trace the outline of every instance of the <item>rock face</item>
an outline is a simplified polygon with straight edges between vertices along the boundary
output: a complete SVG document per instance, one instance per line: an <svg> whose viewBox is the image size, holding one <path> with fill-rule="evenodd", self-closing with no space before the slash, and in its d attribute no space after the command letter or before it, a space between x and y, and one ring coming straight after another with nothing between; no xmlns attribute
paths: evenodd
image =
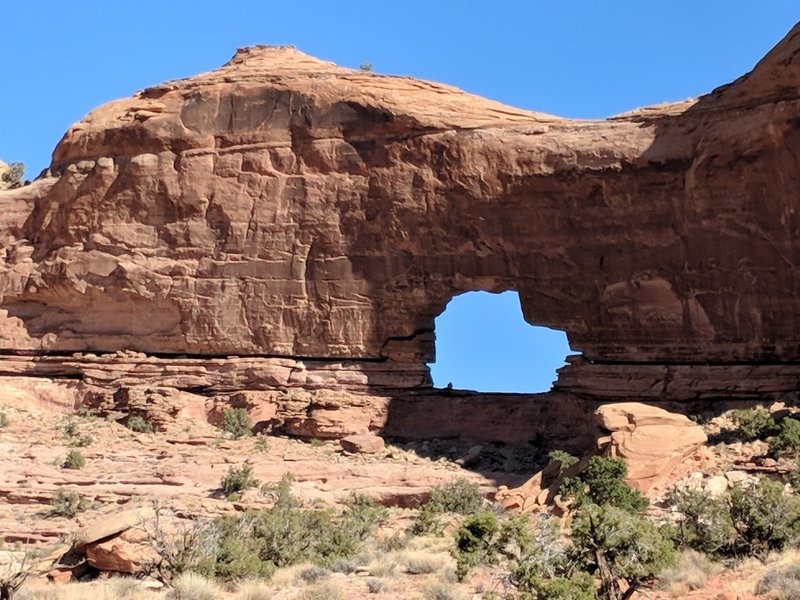
<svg viewBox="0 0 800 600"><path fill-rule="evenodd" d="M707 437L702 427L694 423L684 415L671 413L661 408L632 402L604 405L597 409L595 416L601 426L609 435L599 440L599 444L610 456L624 459L628 467L627 483L646 493L663 480L668 478L675 468L707 442Z"/></svg>
<svg viewBox="0 0 800 600"><path fill-rule="evenodd" d="M642 110L604 121L573 121L510 108L435 84L342 69L288 48L248 47L217 71L147 89L133 98L104 105L69 130L55 150L49 176L22 190L1 195L6 223L6 258L0 283L6 317L1 342L5 349L62 352L135 350L148 353L220 356L245 354L421 362L432 359L432 322L453 295L470 290L519 290L526 320L567 330L573 345L591 362L752 364L800 360L796 315L800 314L796 198L800 66L793 51L800 46L797 27L752 73L696 101Z"/></svg>
<svg viewBox="0 0 800 600"><path fill-rule="evenodd" d="M205 392L221 382L233 391L286 386L376 389L393 398L430 385L425 363L433 358L433 321L454 295L471 290L518 290L528 322L564 329L583 356L572 360L556 387L562 394L601 399L783 398L796 393L800 382L799 275L797 146L800 142L800 27L796 27L750 74L697 100L644 109L602 121L576 121L515 109L436 84L345 69L284 47L245 48L219 70L143 90L132 98L105 104L70 129L55 149L49 172L29 186L0 193L2 231L0 271L0 349L10 355L0 362L4 373L104 381L101 386L117 388L120 377L169 380L168 387ZM118 352L126 352L128 367L117 371Z"/></svg>

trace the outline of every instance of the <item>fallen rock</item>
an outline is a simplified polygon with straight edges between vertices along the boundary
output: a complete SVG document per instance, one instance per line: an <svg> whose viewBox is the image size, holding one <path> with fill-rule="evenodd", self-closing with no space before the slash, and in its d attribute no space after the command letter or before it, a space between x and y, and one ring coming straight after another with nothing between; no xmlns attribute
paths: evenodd
<svg viewBox="0 0 800 600"><path fill-rule="evenodd" d="M619 403L600 406L594 413L599 425L611 433L600 440L603 452L610 456L623 458L628 466L627 483L645 493L669 477L674 469L707 441L707 437L702 428L683 415L668 412L662 408L640 403Z"/></svg>
<svg viewBox="0 0 800 600"><path fill-rule="evenodd" d="M347 452L362 454L374 454L381 451L385 448L385 443L383 439L377 435L363 434L356 434L340 439L340 446Z"/></svg>
<svg viewBox="0 0 800 600"><path fill-rule="evenodd" d="M86 526L76 533L73 546L77 549L85 547L93 543L109 538L141 524L154 517L155 512L151 509L133 509L107 515L97 518L90 524Z"/></svg>
<svg viewBox="0 0 800 600"><path fill-rule="evenodd" d="M91 566L105 572L113 572L134 574L143 572L146 564L158 557L148 542L146 533L139 529L127 529L119 535L107 540L90 544L85 548L86 556Z"/></svg>

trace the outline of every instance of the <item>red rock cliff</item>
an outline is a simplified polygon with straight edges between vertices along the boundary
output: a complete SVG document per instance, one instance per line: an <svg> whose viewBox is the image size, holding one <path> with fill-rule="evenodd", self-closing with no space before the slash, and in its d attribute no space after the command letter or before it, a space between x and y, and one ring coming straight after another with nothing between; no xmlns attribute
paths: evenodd
<svg viewBox="0 0 800 600"><path fill-rule="evenodd" d="M780 394L797 390L800 377L799 271L800 27L796 28L748 75L697 100L644 109L602 121L574 121L508 107L441 85L344 69L289 48L247 47L217 71L157 86L99 108L69 130L55 150L49 174L23 189L0 192L3 226L1 349L51 355L128 350L163 355L286 357L357 361L386 360L424 385L424 362L433 358L433 321L452 296L470 290L518 290L528 322L564 329L584 357L562 373L561 389L601 397L683 399L720 394Z"/></svg>

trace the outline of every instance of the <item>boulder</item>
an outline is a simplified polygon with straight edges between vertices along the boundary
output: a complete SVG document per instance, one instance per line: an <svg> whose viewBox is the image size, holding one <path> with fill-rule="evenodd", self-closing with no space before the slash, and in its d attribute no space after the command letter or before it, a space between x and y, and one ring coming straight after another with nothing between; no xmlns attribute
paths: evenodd
<svg viewBox="0 0 800 600"><path fill-rule="evenodd" d="M669 412L661 407L632 402L603 405L595 411L595 417L601 427L611 433L599 441L605 454L610 456L623 458L628 466L627 483L646 493L669 477L673 470L706 442L707 437L703 429L684 415Z"/></svg>
<svg viewBox="0 0 800 600"><path fill-rule="evenodd" d="M374 454L382 451L385 447L384 439L376 435L366 434L357 434L345 437L340 440L341 447L347 452L358 454Z"/></svg>

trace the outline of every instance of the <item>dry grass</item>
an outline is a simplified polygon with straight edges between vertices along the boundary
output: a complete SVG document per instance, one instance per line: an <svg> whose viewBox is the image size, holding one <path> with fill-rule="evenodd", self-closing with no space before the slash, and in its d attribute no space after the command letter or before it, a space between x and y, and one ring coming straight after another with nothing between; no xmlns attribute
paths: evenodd
<svg viewBox="0 0 800 600"><path fill-rule="evenodd" d="M209 580L202 576L192 573L183 573L175 582L172 589L166 594L166 600L218 600L223 597L223 590L214 582Z"/></svg>
<svg viewBox="0 0 800 600"><path fill-rule="evenodd" d="M103 582L53 584L37 586L25 587L16 594L13 600L166 600L164 593L148 590L134 580L121 578ZM193 597L186 596L185 600L192 600ZM220 597L215 595L215 599ZM181 600L185 599L182 595Z"/></svg>
<svg viewBox="0 0 800 600"><path fill-rule="evenodd" d="M767 562L770 568L763 573L755 586L755 594L760 595L765 595L770 598L785 600L793 600L800 597L800 553L796 550L791 549L782 553L770 556Z"/></svg>
<svg viewBox="0 0 800 600"><path fill-rule="evenodd" d="M425 600L466 600L466 595L452 583L435 579L431 579L423 588L421 597Z"/></svg>
<svg viewBox="0 0 800 600"><path fill-rule="evenodd" d="M435 553L424 551L408 551L404 553L404 562L407 573L414 575L436 573L445 567L449 561L449 556L439 553Z"/></svg>
<svg viewBox="0 0 800 600"><path fill-rule="evenodd" d="M297 598L297 600L345 600L341 590L338 585L330 582L323 582L306 588Z"/></svg>
<svg viewBox="0 0 800 600"><path fill-rule="evenodd" d="M704 554L691 550L681 553L675 565L662 573L660 579L663 587L669 591L674 598L684 597L688 592L701 589L705 586L710 576L718 570L718 566L714 563Z"/></svg>
<svg viewBox="0 0 800 600"><path fill-rule="evenodd" d="M378 578L395 577L398 573L400 562L398 562L397 557L398 553L389 553L370 562L367 568L370 575Z"/></svg>
<svg viewBox="0 0 800 600"><path fill-rule="evenodd" d="M302 574L308 570L315 568L315 564L308 562L298 564L280 568L272 576L269 580L270 586L275 589L281 589L303 584Z"/></svg>
<svg viewBox="0 0 800 600"><path fill-rule="evenodd" d="M267 583L263 581L251 581L247 582L244 582L238 586L236 600L272 600L274 596Z"/></svg>

